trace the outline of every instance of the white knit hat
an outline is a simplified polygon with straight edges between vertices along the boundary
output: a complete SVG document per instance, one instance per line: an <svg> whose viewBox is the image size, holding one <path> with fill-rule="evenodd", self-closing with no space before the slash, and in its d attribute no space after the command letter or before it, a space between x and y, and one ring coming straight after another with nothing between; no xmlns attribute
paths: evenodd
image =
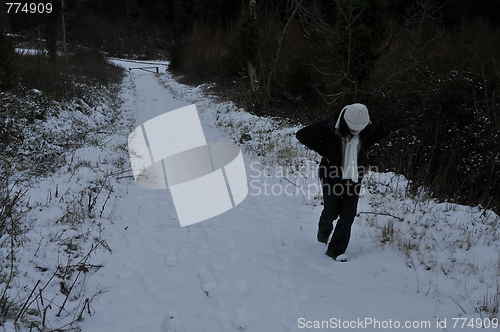
<svg viewBox="0 0 500 332"><path fill-rule="evenodd" d="M344 108L344 118L348 126L353 130L360 131L364 129L370 122L370 118L368 110L366 106L357 102L356 104L349 105Z"/></svg>

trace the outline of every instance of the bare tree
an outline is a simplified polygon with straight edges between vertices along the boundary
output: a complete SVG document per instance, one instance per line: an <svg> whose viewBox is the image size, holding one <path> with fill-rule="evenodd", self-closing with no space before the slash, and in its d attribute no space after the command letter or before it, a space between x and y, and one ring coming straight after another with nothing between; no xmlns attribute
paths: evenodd
<svg viewBox="0 0 500 332"><path fill-rule="evenodd" d="M65 10L65 0L61 0L61 18L62 24L63 42L63 53L65 57L67 53L66 44L66 29Z"/></svg>
<svg viewBox="0 0 500 332"><path fill-rule="evenodd" d="M363 92L362 86L367 80L374 66L376 59L380 56L383 43L386 37L385 26L385 8L383 3L354 0L335 0L335 21L327 20L316 2L301 8L299 16L301 23L306 35L315 37L316 41L314 45L315 51L308 64L316 74L317 79L314 87L318 94L329 105L357 100Z"/></svg>
<svg viewBox="0 0 500 332"><path fill-rule="evenodd" d="M272 88L281 67L286 65L282 55L283 44L287 33L291 24L301 7L303 0L293 0L289 2L289 14L284 25L281 20L273 13L266 11L261 17L257 16L257 25L260 27L259 32L259 41L257 53L258 63L258 69L253 63L248 63L247 68L250 79L250 91L247 97L250 98L250 105L258 112L269 110L271 100Z"/></svg>

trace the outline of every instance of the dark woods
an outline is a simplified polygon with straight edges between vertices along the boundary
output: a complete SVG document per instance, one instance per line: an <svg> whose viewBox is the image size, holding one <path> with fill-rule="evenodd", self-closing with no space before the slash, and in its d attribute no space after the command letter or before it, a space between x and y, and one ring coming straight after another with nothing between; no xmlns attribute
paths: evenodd
<svg viewBox="0 0 500 332"><path fill-rule="evenodd" d="M379 0L251 0L65 0L64 8L57 0L58 14L50 18L57 23L55 31L57 41L62 41L61 17L65 17L67 41L93 47L114 56L144 58L168 57L171 68L189 82L216 81L249 111L257 114L286 117L306 124L326 117L349 103L361 102L394 124L394 133L369 160L381 170L389 170L404 174L418 186L424 184L435 198L469 204L480 204L500 211L500 113L500 2L496 0ZM29 28L23 20L9 17L10 24L3 24L13 32ZM6 61L8 50L6 39L0 39L0 65ZM48 34L51 26L46 22L47 27L38 29L40 34Z"/></svg>

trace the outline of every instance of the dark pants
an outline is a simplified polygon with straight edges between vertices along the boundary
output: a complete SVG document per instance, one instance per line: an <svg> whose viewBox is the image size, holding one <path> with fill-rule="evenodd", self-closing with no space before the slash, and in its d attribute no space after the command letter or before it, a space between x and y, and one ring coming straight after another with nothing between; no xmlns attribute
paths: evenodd
<svg viewBox="0 0 500 332"><path fill-rule="evenodd" d="M345 253L351 236L351 228L356 215L359 196L360 183L355 183L349 180L339 180L335 181L330 179L326 179L322 180L323 192L324 208L320 217L318 234L327 239L333 229L333 221L338 218L337 223L328 247L327 252L332 255L337 256Z"/></svg>

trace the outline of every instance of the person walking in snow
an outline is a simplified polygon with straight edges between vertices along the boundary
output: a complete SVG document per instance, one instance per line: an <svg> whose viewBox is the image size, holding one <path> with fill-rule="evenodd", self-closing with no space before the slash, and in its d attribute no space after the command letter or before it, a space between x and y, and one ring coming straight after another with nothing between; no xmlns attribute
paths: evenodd
<svg viewBox="0 0 500 332"><path fill-rule="evenodd" d="M319 242L327 244L331 233L333 233L325 254L337 261L347 261L346 251L350 238L352 225L357 212L357 207L362 179L366 171L366 150L391 132L391 125L385 120L370 113L365 105L357 103L348 105L328 119L312 124L296 132L296 138L303 144L316 152L322 157L318 174L322 184L324 207L319 220L317 238ZM332 223L338 218L334 232Z"/></svg>

